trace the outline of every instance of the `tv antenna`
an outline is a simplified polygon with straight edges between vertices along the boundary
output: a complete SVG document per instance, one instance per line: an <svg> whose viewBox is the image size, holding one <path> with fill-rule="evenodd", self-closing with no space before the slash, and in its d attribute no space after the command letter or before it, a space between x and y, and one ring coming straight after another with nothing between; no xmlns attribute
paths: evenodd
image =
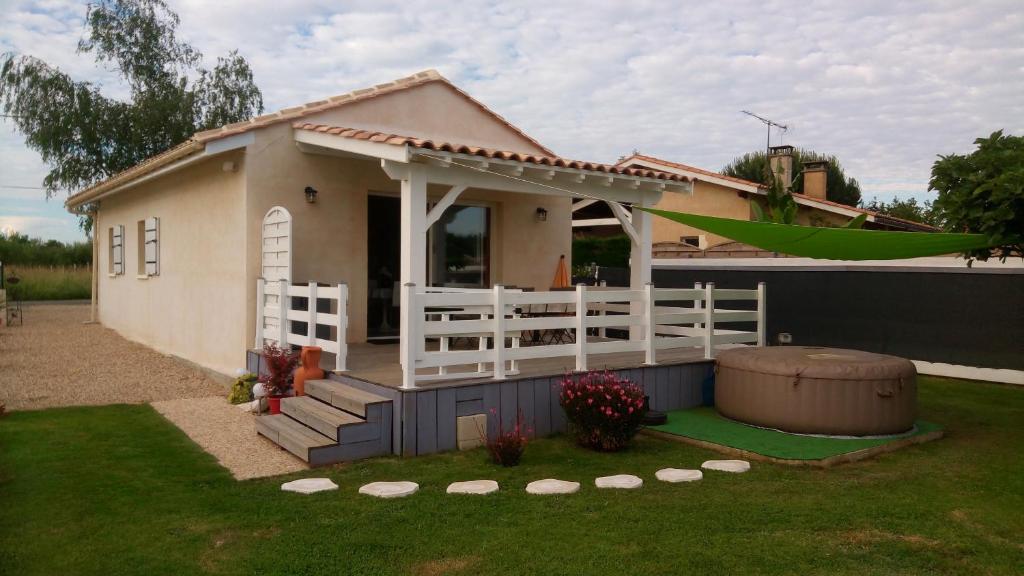
<svg viewBox="0 0 1024 576"><path fill-rule="evenodd" d="M763 123L767 126L767 135L766 154L769 154L771 129L773 126L779 128L782 132L786 132L789 128L787 126L745 110L741 110L742 113L755 118Z"/></svg>

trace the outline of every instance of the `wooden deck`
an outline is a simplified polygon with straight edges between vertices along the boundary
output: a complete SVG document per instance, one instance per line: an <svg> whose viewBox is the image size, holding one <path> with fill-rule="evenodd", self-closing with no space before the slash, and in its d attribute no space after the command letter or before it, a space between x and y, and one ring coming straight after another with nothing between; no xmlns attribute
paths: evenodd
<svg viewBox="0 0 1024 576"><path fill-rule="evenodd" d="M348 370L344 375L392 388L400 388L402 381L402 372L399 360L399 344L351 344L348 353ZM519 374L508 374L508 380L562 375L575 370L575 356L537 359L519 361ZM588 369L613 370L640 368L644 365L644 352L627 352L619 353L590 355ZM658 351L657 361L659 365L696 363L706 361L703 348L686 348ZM417 388L432 389L495 381L489 377L470 377L447 380L418 382ZM475 370L475 365L450 367L451 373ZM437 373L435 369L420 371L424 375ZM325 359L324 369L329 369Z"/></svg>

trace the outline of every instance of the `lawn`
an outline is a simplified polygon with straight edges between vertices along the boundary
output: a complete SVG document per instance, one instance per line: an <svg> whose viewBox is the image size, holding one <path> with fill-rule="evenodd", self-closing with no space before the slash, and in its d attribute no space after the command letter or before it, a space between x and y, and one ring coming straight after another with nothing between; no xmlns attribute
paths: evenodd
<svg viewBox="0 0 1024 576"><path fill-rule="evenodd" d="M497 469L478 451L401 460L382 459L273 479L238 482L148 406L69 408L14 413L0 419L0 573L19 574L682 574L1012 574L1024 566L1024 476L1020 460L1024 443L1024 390L1011 387L921 378L922 418L944 425L947 438L825 471L756 463L748 474L708 473L701 483L674 485L656 482L653 471L665 466L694 467L716 454L684 444L642 436L626 454L597 454L578 449L560 437L534 442L519 468ZM381 501L355 493L363 482L401 479L419 481L421 492L403 500ZM338 492L307 496L279 492L282 480L315 475L329 476L342 487ZM537 498L522 491L526 482L547 476L582 481L580 494ZM456 497L443 494L448 482L483 477L498 479L503 491L489 497ZM605 492L592 487L594 476L635 472L647 481L640 491Z"/></svg>

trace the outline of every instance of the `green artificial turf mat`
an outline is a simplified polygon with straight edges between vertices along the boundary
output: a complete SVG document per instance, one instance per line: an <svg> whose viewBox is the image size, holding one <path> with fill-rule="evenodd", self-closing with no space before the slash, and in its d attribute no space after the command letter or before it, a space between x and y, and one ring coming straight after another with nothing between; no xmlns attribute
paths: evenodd
<svg viewBox="0 0 1024 576"><path fill-rule="evenodd" d="M850 438L830 438L792 434L745 425L722 417L713 408L703 407L669 412L667 424L648 428L661 432L726 446L780 459L803 460L817 460L878 446L906 438L941 430L940 425L918 420L914 433L894 437L866 439Z"/></svg>

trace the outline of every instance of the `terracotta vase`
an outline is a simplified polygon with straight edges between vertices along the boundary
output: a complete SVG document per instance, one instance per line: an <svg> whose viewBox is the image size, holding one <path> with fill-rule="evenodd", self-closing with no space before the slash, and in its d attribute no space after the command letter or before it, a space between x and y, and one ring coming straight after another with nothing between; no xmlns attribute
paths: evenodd
<svg viewBox="0 0 1024 576"><path fill-rule="evenodd" d="M294 372L293 389L296 396L300 396L304 395L304 385L307 380L323 379L325 372L319 366L322 351L320 347L312 346L303 346L300 354L301 366Z"/></svg>

